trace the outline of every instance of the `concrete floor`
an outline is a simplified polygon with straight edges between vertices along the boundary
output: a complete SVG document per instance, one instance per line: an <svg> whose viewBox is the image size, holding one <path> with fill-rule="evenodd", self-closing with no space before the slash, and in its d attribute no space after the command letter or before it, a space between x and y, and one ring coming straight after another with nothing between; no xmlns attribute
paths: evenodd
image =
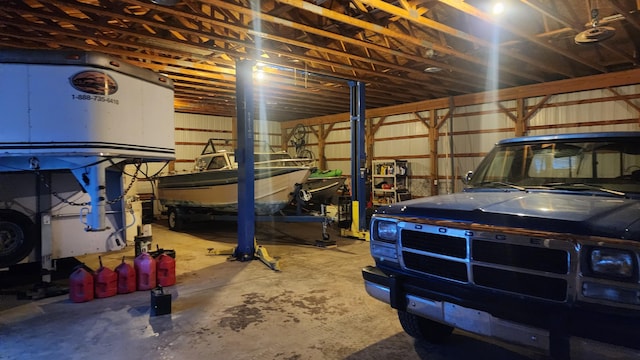
<svg viewBox="0 0 640 360"><path fill-rule="evenodd" d="M171 232L162 224L153 224L153 245L176 250L177 284L165 289L172 295L172 314L150 317L150 292L143 291L82 303L72 303L66 295L33 301L16 301L0 296L5 305L0 312L0 359L276 359L280 360L325 359L430 359L547 359L536 351L498 343L456 330L447 344L438 346L418 343L403 332L393 309L368 296L363 287L360 269L372 263L367 242L339 237L335 229L329 229L338 246L329 249L312 246L321 236L319 224L258 224L256 235L259 243L280 260L281 272L273 271L259 261L240 262L228 260L226 256L209 254L208 248L225 249L236 246L235 224L216 224L196 227L184 233ZM123 251L103 255L103 263L112 269L119 264L123 255L132 264L135 250L132 245ZM90 267L97 269L97 256L93 255L81 259Z"/></svg>

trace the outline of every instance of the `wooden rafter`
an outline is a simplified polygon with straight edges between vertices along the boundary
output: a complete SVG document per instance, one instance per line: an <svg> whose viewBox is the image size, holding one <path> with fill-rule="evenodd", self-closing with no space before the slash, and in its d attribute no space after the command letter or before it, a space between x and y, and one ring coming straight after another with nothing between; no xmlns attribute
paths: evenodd
<svg viewBox="0 0 640 360"><path fill-rule="evenodd" d="M0 4L0 47L5 48L43 49L75 49L107 53L142 67L167 74L175 83L175 106L178 111L233 116L235 111L235 62L243 58L266 63L266 83L256 83L264 95L261 99L270 119L285 121L343 114L349 110L349 91L345 78L367 83L367 112L373 114L383 114L382 109L414 109L411 104L452 97L463 99L495 86L504 89L638 68L640 62L634 55L640 47L640 22L638 3L615 0L599 2L606 25L617 27L613 38L591 46L577 46L572 38L584 29L590 15L589 3L583 0L523 0L509 2L527 15L512 17L498 23L490 18L479 0L400 1L362 0L316 2L309 0L261 0L259 9L251 9L249 3L233 0L179 0L175 7L157 5L147 0L2 0ZM504 42L493 43L488 28L500 30Z"/></svg>

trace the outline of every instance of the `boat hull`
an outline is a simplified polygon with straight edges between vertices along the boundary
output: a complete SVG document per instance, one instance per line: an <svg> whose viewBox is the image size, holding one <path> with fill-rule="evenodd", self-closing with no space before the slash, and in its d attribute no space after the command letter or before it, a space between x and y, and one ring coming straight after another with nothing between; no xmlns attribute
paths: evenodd
<svg viewBox="0 0 640 360"><path fill-rule="evenodd" d="M214 213L238 213L238 169L207 171L184 174L171 175L158 178L158 198L161 204L168 207L181 207L204 208ZM256 168L254 185L255 197L255 214L260 215L271 215L281 210L291 202L295 191L296 184L303 184L308 178L311 170L307 167L272 167L270 168Z"/></svg>
<svg viewBox="0 0 640 360"><path fill-rule="evenodd" d="M346 178L338 176L339 177L315 177L307 179L306 183L304 184L303 189L307 191L311 194L311 198L310 202L314 204L337 204L338 190L344 185Z"/></svg>

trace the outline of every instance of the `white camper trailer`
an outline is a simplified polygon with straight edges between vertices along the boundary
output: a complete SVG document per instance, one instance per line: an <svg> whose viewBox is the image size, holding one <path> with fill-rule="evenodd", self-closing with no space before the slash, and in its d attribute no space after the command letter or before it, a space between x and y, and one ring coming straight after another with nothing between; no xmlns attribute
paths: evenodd
<svg viewBox="0 0 640 360"><path fill-rule="evenodd" d="M146 162L171 160L175 158L173 107L173 83L169 78L98 53L77 51L3 50L0 54L0 127L4 129L0 133L0 268L23 262L41 262L44 269L55 267L55 259L120 249L128 243L125 228L140 220L130 214L132 195L126 193L135 177L124 180L125 165L132 168Z"/></svg>

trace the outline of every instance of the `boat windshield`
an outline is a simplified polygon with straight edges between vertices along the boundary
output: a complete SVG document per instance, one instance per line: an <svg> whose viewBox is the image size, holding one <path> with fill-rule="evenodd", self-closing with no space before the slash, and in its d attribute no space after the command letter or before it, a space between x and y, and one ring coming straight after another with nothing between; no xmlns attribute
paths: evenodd
<svg viewBox="0 0 640 360"><path fill-rule="evenodd" d="M215 170L222 169L226 167L228 168L227 160L226 159L224 155L224 154L217 154L212 157L210 162L207 168L207 170Z"/></svg>
<svg viewBox="0 0 640 360"><path fill-rule="evenodd" d="M196 172L208 170L214 170L229 169L233 167L230 164L226 153L222 152L215 154L208 154L199 156L196 160L194 164L194 171Z"/></svg>
<svg viewBox="0 0 640 360"><path fill-rule="evenodd" d="M621 195L632 193L640 194L640 143L631 137L621 139L590 139L586 141L542 142L516 142L499 144L488 154L471 176L467 184L471 188L508 188L518 190L525 190L533 188L584 191L598 191Z"/></svg>

